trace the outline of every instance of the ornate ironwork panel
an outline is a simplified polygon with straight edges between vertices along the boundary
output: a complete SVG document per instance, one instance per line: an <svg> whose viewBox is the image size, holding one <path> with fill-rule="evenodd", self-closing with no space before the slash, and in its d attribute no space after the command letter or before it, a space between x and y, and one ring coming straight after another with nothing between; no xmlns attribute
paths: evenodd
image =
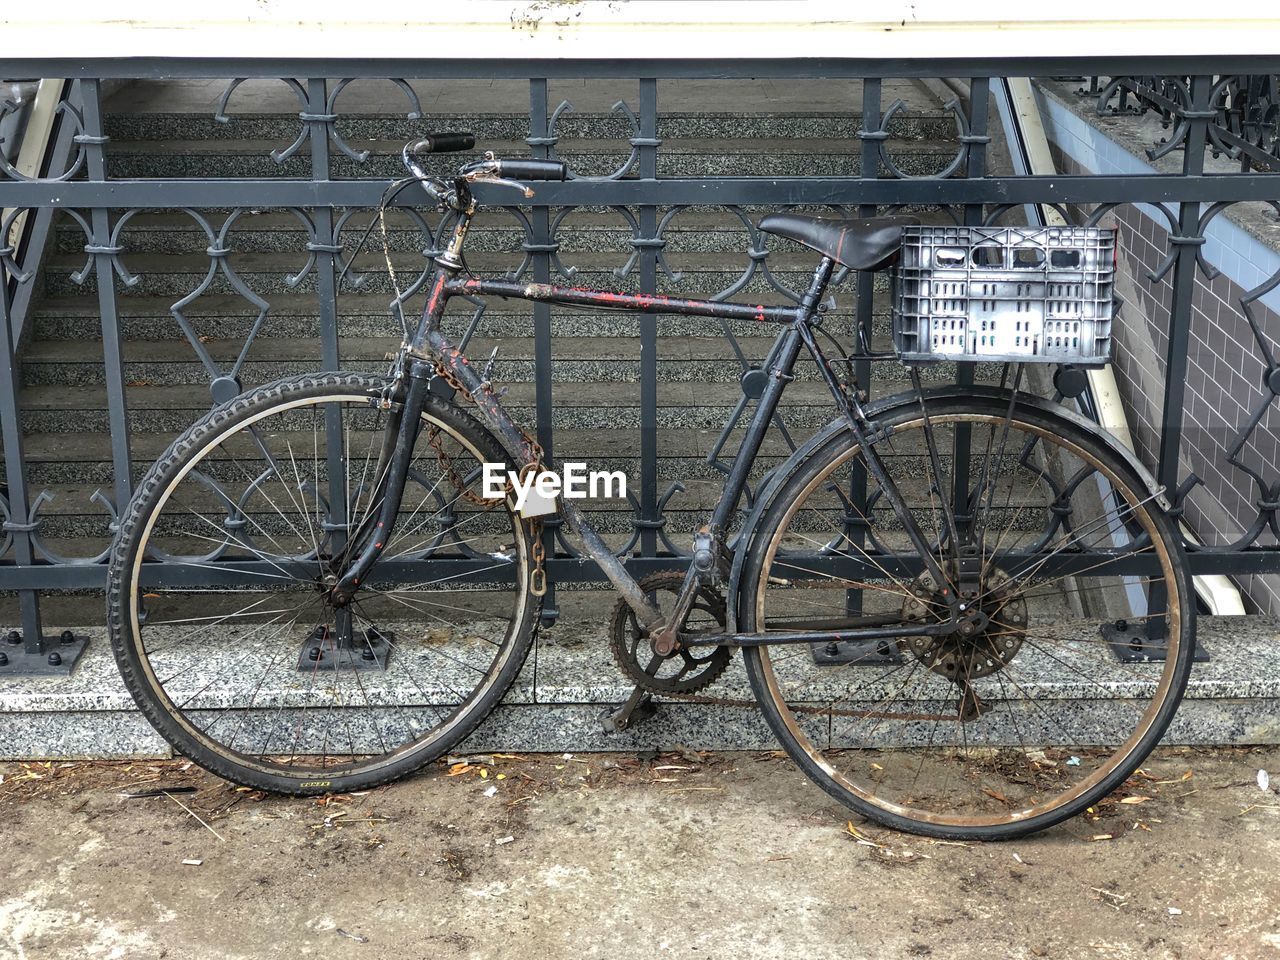
<svg viewBox="0 0 1280 960"><path fill-rule="evenodd" d="M126 299L136 294L169 299L167 342L189 349L188 407L207 407L267 379L280 367L259 345L289 309L313 325L316 369L339 369L346 323L394 343L411 323L445 223L401 193L383 223L373 213L395 175L385 152L356 145L378 137L367 116L342 114L354 85L391 81L398 114L378 121L395 136L425 132L420 85L447 70L439 63L402 64L397 77L378 76L378 65L334 64L320 76L298 76L293 63L206 66L202 75L227 82L212 119L255 137L255 119L234 110L246 77L278 76L296 102L296 133L263 149L281 174L210 178L112 176L113 146L104 123L100 80L108 65L83 64L62 108L65 153L44 176L30 179L0 160L1 239L24 217L57 210L84 263L56 281L80 289L95 305L101 341L103 411L97 429L109 437L110 477L86 495L101 522L73 538L57 522L51 482L32 479L25 444L20 370L41 251L0 242L4 376L0 399L7 483L1 497L0 589L20 593L23 635L30 650L44 652L37 599L39 591L101 588L114 521L146 461L129 390L147 377L147 357L126 356ZM849 155L809 176L682 171L664 147L664 130L680 124L662 110L660 81L699 72L676 64L637 78L626 65L597 65L585 75L614 78L619 97L603 127L609 148L584 154L577 143L585 128L572 103L551 95L566 66L492 65L493 76L528 75L527 119L516 133L534 157L566 159L573 172L568 182L541 185L533 201L513 207L509 195L481 187L495 246L475 254L506 262L505 275L547 284L557 277L636 290L795 302L798 281L790 262L757 228L764 211L789 205L865 216L903 208L964 225L1008 222L1026 204L1049 204L1096 224L1135 204L1151 204L1167 222L1165 263L1138 282L1161 292L1165 379L1158 449L1149 451L1160 480L1183 501L1199 481L1183 472L1187 355L1196 279L1216 274L1202 254L1206 229L1234 203L1280 203L1275 75L1114 76L1096 85L1100 112L1156 111L1169 132L1152 157L1183 151L1181 170L1140 175L1017 177L1004 172L989 135L989 71L963 78L964 96L947 95L925 114L888 95L893 68L799 62L771 65L765 73L781 77L831 76L857 92L844 119ZM640 569L670 567L687 557L681 524L700 509L687 477L668 475L660 443L662 317L643 317L637 323L637 481L621 526L609 529L616 551ZM1280 356L1257 302L1280 284L1279 272L1247 292L1240 305L1255 336L1266 389L1217 454L1253 484L1257 514L1231 542L1195 547L1194 572L1280 573L1280 479L1269 461L1251 456L1280 396ZM529 420L548 456L558 457L565 436L557 427L558 365L578 363L576 378L590 378L589 363L557 358L557 321L548 304L534 304L529 315L532 359L498 363L512 373L527 367ZM725 320L718 380L737 393L705 457L709 480L727 469L736 436L754 401L751 373L767 360L745 345L740 328ZM869 276L836 276L838 333L847 338L880 336L876 282ZM597 579L566 531L548 522L545 534L553 580ZM735 270L697 268L689 237L714 212L714 240L738 259ZM168 213L173 241L185 244L182 271L158 275L146 256L167 239L150 228L155 212ZM790 450L814 428L811 413L787 407L775 423L779 449ZM501 327L483 302L472 301L457 330L463 346ZM876 542L864 519L877 513L854 479L849 512L858 542ZM964 364L934 371L964 384L1000 378L1001 371ZM253 261L252 223L271 223L271 256ZM1206 174L1206 155L1240 159L1236 174ZM368 229L390 252L356 258L357 241ZM761 76L760 64L715 63L719 76ZM362 304L377 301L379 317L352 317L343 298L358 296ZM863 384L894 376L862 359L857 374ZM233 350L210 348L210 324L240 344ZM924 161L912 145L925 140L942 147ZM911 76L931 75L929 64L912 64ZM1024 75L1034 63L1004 66ZM597 232L584 241L583 217Z"/></svg>

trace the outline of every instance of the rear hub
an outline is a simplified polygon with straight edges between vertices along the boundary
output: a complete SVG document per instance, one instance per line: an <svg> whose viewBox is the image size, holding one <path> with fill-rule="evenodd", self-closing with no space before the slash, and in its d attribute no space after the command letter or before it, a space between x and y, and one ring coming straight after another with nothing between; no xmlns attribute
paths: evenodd
<svg viewBox="0 0 1280 960"><path fill-rule="evenodd" d="M1021 648L1028 618L1026 600L999 569L992 569L981 588L963 601L962 618L954 632L948 635L904 638L903 645L931 671L957 682L966 682L995 673L1011 663ZM912 583L910 597L904 601L902 615L905 620L927 623L944 621L950 617L948 597L930 574L924 573Z"/></svg>

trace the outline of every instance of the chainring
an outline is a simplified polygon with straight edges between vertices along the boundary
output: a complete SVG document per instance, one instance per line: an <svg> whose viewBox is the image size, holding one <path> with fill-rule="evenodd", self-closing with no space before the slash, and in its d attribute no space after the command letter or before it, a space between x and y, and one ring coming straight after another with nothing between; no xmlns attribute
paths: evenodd
<svg viewBox="0 0 1280 960"><path fill-rule="evenodd" d="M609 634L610 650L621 671L641 688L654 693L687 694L702 690L719 678L731 661L732 649L728 647L679 647L667 657L659 657L653 651L646 631L641 628L633 611L621 600L615 605L610 619ZM679 631L681 637L709 632L722 632L728 627L725 601L714 588L703 584L698 589L688 614ZM684 581L684 573L677 571L654 573L640 579L637 584L660 611L672 608Z"/></svg>

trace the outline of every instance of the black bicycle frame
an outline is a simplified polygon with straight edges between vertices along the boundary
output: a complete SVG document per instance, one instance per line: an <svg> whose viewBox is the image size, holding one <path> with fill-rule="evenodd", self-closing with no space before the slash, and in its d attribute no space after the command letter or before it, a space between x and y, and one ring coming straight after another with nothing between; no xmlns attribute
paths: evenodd
<svg viewBox="0 0 1280 960"><path fill-rule="evenodd" d="M447 250L439 256L419 326L406 346L406 362L390 402L400 410L399 419L387 429L399 431L391 451L379 522L367 535L359 555L344 572L332 594L340 604L354 594L380 556L399 511L405 477L416 439L428 380L438 375L437 365L463 387L517 466L537 462L537 452L471 363L442 332L441 325L449 300L456 295L489 296L642 314L654 313L783 324L773 362L765 371L766 383L707 528L712 556L718 556L730 521L739 503L751 469L803 346L809 352L860 446L870 475L878 482L929 572L942 584L948 581L873 446L874 425L866 420L855 393L842 386L811 333L821 318L820 302L832 275L834 261L823 257L801 301L796 306L769 306L468 277L462 278L461 250L473 209L462 212ZM561 497L560 512L582 539L587 552L648 630L683 621L700 583L711 572L692 563L668 620L657 611L625 567L572 502ZM885 625L882 618L852 618L839 629L702 636L698 644L820 643L948 634L960 618L953 599L950 620L929 625L905 623Z"/></svg>

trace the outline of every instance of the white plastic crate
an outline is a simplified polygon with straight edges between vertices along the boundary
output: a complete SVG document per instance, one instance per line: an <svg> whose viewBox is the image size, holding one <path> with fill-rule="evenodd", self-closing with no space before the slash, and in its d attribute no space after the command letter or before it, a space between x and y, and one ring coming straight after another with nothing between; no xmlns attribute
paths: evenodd
<svg viewBox="0 0 1280 960"><path fill-rule="evenodd" d="M895 269L892 325L895 347L904 360L985 360L1102 365L1110 359L1114 305L1115 237L1112 229L1077 227L1020 228L988 227L916 226L904 228L901 260Z"/></svg>

